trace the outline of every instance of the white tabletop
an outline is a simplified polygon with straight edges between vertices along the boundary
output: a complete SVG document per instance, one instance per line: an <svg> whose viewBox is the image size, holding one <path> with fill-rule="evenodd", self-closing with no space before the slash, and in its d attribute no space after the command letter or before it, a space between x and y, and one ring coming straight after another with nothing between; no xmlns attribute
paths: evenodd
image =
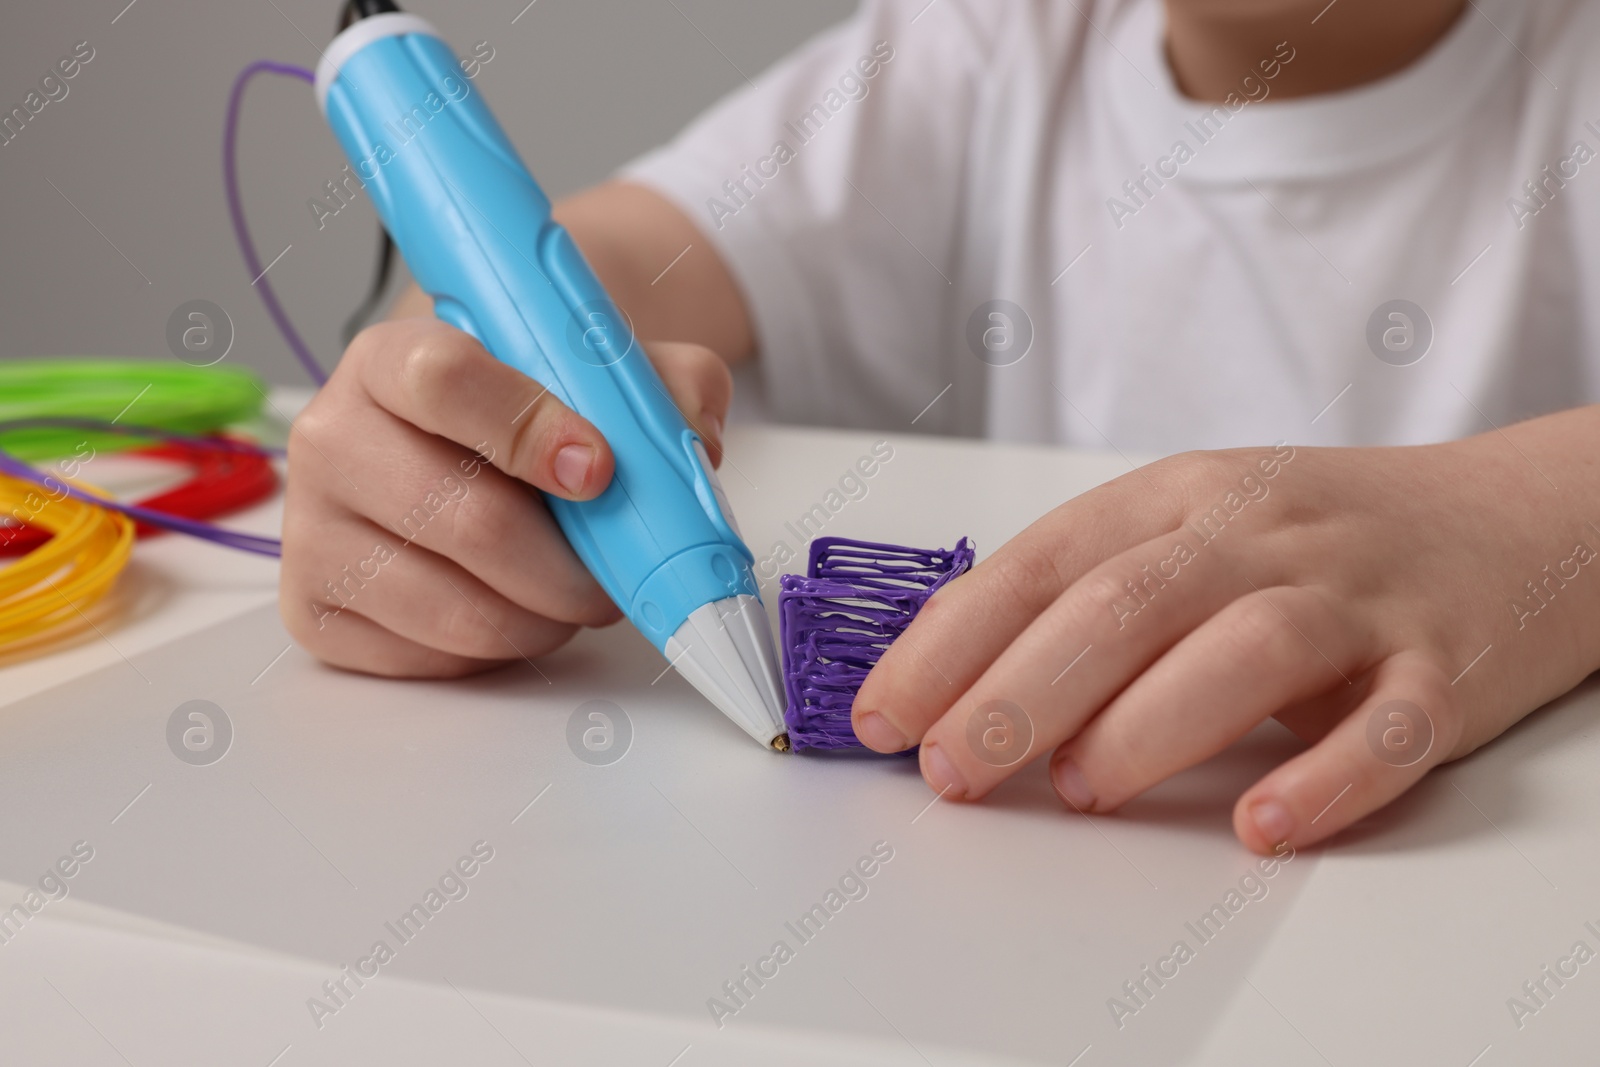
<svg viewBox="0 0 1600 1067"><path fill-rule="evenodd" d="M658 671L653 652L622 628L586 636L549 660L548 689L528 670L452 685L381 682L328 671L279 645L272 562L168 538L141 545L103 630L44 657L0 668L0 822L10 843L0 860L2 910L80 838L97 849L57 901L0 946L8 1048L28 1062L237 1063L891 1063L1494 1064L1584 1061L1593 1054L1600 967L1568 963L1579 940L1600 954L1596 696L1586 687L1323 848L1304 852L1120 1027L1106 1005L1256 865L1227 826L1232 796L1297 744L1275 725L1105 819L1060 812L1036 767L982 806L935 806L908 763L802 760L775 766ZM895 455L826 532L935 547L971 535L984 555L1052 505L1128 469L1123 457L888 435ZM872 447L875 435L738 426L723 480L758 557ZM392 915L485 826L498 851L469 900L444 911L455 927L407 954L319 1029L305 1003L357 950L380 915ZM703 1002L877 836L897 852L865 898L725 1028L712 1027ZM606 777L556 751L568 707L601 684L636 712L637 748ZM179 764L152 733L179 699L213 692L235 710L239 750L204 770ZM230 521L242 529L274 530L276 502ZM1512 1015L1526 980L1546 984L1536 1012ZM1558 986L1540 970L1578 968Z"/></svg>

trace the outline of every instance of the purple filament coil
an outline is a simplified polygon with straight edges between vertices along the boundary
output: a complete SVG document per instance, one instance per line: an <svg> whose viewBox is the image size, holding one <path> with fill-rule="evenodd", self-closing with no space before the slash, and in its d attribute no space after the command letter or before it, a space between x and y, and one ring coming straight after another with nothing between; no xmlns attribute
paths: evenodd
<svg viewBox="0 0 1600 1067"><path fill-rule="evenodd" d="M779 596L780 638L785 655L784 678L787 701L785 719L794 749L862 749L851 727L851 707L860 685L891 643L900 636L933 593L972 566L976 552L965 537L952 549L928 550L830 537L811 541L807 575L783 575Z"/></svg>

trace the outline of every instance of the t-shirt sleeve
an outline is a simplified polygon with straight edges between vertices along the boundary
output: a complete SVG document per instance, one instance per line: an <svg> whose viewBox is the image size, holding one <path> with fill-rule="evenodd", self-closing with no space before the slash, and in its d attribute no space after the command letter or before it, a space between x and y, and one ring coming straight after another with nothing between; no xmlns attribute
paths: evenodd
<svg viewBox="0 0 1600 1067"><path fill-rule="evenodd" d="M652 187L684 210L729 264L752 312L768 410L779 419L843 426L881 425L902 415L910 421L942 386L938 338L955 271L971 127L1003 3L990 0L867 0L852 19L823 34L715 106L668 145L624 167L619 177Z"/></svg>

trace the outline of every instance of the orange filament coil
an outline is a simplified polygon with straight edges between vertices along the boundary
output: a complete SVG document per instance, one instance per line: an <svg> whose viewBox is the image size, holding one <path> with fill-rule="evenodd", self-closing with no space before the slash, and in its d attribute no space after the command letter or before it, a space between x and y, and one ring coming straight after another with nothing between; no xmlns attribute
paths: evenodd
<svg viewBox="0 0 1600 1067"><path fill-rule="evenodd" d="M105 597L128 562L135 535L135 524L125 516L56 493L36 484L0 475L0 545L23 524L47 530L53 536L45 543L0 570L0 650L59 628L75 628L90 622L82 610ZM74 487L98 493L93 487L74 482Z"/></svg>

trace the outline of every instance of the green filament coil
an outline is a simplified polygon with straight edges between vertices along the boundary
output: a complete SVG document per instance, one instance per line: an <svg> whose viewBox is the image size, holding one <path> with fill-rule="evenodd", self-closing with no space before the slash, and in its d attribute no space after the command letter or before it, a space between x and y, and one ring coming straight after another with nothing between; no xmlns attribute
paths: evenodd
<svg viewBox="0 0 1600 1067"><path fill-rule="evenodd" d="M195 367L165 362L58 357L51 359L0 361L0 421L40 418L69 418L112 421L184 434L204 434L257 417L265 397L265 387L253 373L237 367ZM86 430L54 427L18 429L0 434L0 450L31 462L70 454L86 443L97 451L120 451L148 444L134 437Z"/></svg>

